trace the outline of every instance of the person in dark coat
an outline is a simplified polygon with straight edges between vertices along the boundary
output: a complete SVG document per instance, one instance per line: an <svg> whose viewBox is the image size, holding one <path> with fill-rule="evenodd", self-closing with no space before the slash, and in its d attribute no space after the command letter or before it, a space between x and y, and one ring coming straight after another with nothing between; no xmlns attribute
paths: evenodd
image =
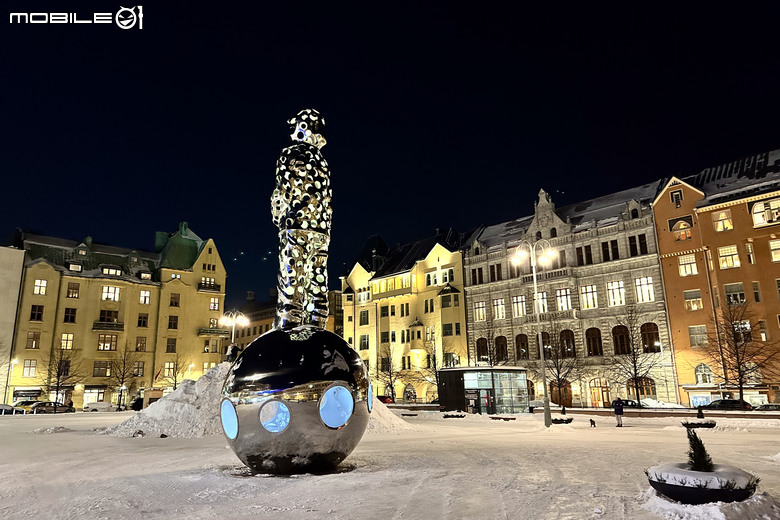
<svg viewBox="0 0 780 520"><path fill-rule="evenodd" d="M624 412L623 409L624 405L622 400L619 397L611 403L614 409L614 413L616 417L617 422L616 427L622 427L623 425L622 420L622 416Z"/></svg>

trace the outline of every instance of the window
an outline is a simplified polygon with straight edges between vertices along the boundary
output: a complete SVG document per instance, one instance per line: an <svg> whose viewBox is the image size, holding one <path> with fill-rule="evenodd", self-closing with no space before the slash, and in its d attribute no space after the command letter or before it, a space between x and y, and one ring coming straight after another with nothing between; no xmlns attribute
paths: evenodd
<svg viewBox="0 0 780 520"><path fill-rule="evenodd" d="M79 298L79 294L80 284L78 283L69 282L68 284L67 293L67 298Z"/></svg>
<svg viewBox="0 0 780 520"><path fill-rule="evenodd" d="M369 301L370 297L370 292L366 289L358 292L358 302L364 303Z"/></svg>
<svg viewBox="0 0 780 520"><path fill-rule="evenodd" d="M76 323L76 308L65 308L64 313L64 323Z"/></svg>
<svg viewBox="0 0 780 520"><path fill-rule="evenodd" d="M517 318L518 317L526 316L525 296L523 295L512 296L512 303L513 317Z"/></svg>
<svg viewBox="0 0 780 520"><path fill-rule="evenodd" d="M680 255L678 258L679 269L679 273L681 277L689 276L698 274L696 259L694 254L689 254L685 255Z"/></svg>
<svg viewBox="0 0 780 520"><path fill-rule="evenodd" d="M41 340L41 333L38 331L29 331L27 335L27 339L26 346L27 349L39 349Z"/></svg>
<svg viewBox="0 0 780 520"><path fill-rule="evenodd" d="M733 334L734 340L737 345L740 345L748 343L752 341L752 333L751 326L749 321L745 320L746 321L738 321L733 323Z"/></svg>
<svg viewBox="0 0 780 520"><path fill-rule="evenodd" d="M98 351L117 351L117 344L118 336L114 334L99 334L98 343Z"/></svg>
<svg viewBox="0 0 780 520"><path fill-rule="evenodd" d="M453 353L445 352L444 355L444 361L443 363L445 367L449 367L456 366L459 364L459 359L457 355Z"/></svg>
<svg viewBox="0 0 780 520"><path fill-rule="evenodd" d="M75 263L69 263L68 265L68 269L72 271L79 272L81 272L83 268L81 264Z"/></svg>
<svg viewBox="0 0 780 520"><path fill-rule="evenodd" d="M426 341L430 342L431 341L435 341L435 329L432 325L431 327L426 327Z"/></svg>
<svg viewBox="0 0 780 520"><path fill-rule="evenodd" d="M380 343L389 343L390 339L389 338L389 331L382 331L380 334Z"/></svg>
<svg viewBox="0 0 780 520"><path fill-rule="evenodd" d="M508 361L507 337L503 336L498 336L495 340L495 357L497 362L504 362Z"/></svg>
<svg viewBox="0 0 780 520"><path fill-rule="evenodd" d="M427 273L426 274L426 286L437 285L437 272L435 271L431 271Z"/></svg>
<svg viewBox="0 0 780 520"><path fill-rule="evenodd" d="M434 299L429 299L425 301L425 312L428 313L433 313L434 311Z"/></svg>
<svg viewBox="0 0 780 520"><path fill-rule="evenodd" d="M505 319L506 315L505 302L503 298L493 299L493 319Z"/></svg>
<svg viewBox="0 0 780 520"><path fill-rule="evenodd" d="M780 240L773 240L769 242L769 246L770 250L771 258L773 262L780 262Z"/></svg>
<svg viewBox="0 0 780 520"><path fill-rule="evenodd" d="M486 321L486 305L484 301L475 302L474 307L474 317L475 321Z"/></svg>
<svg viewBox="0 0 780 520"><path fill-rule="evenodd" d="M613 328L612 332L614 348L614 353L617 355L629 354L631 352L631 348L629 332L627 326L619 325Z"/></svg>
<svg viewBox="0 0 780 520"><path fill-rule="evenodd" d="M548 312L547 298L546 291L542 291L534 295L534 299L537 310L540 313L544 313Z"/></svg>
<svg viewBox="0 0 780 520"><path fill-rule="evenodd" d="M170 317L169 315L168 325L168 329L178 329L178 316L171 315Z"/></svg>
<svg viewBox="0 0 780 520"><path fill-rule="evenodd" d="M94 361L93 368L93 377L107 377L111 376L110 361Z"/></svg>
<svg viewBox="0 0 780 520"><path fill-rule="evenodd" d="M140 273L140 278L143 280L151 280L152 276L152 274L148 272L144 272Z"/></svg>
<svg viewBox="0 0 780 520"><path fill-rule="evenodd" d="M102 273L106 275L112 275L117 276L122 274L121 269L114 267L102 267Z"/></svg>
<svg viewBox="0 0 780 520"><path fill-rule="evenodd" d="M740 262L736 245L732 245L718 248L718 253L720 268L725 269L740 267Z"/></svg>
<svg viewBox="0 0 780 520"><path fill-rule="evenodd" d="M391 305L390 310L390 315L392 316L396 316L396 307L395 305Z"/></svg>
<svg viewBox="0 0 780 520"><path fill-rule="evenodd" d="M724 291L726 299L728 305L736 305L740 304L745 303L746 299L743 285L740 281L739 283L724 284Z"/></svg>
<svg viewBox="0 0 780 520"><path fill-rule="evenodd" d="M678 208L681 206L681 203L683 199L683 194L682 190L674 190L670 192L670 199L673 204Z"/></svg>
<svg viewBox="0 0 780 520"><path fill-rule="evenodd" d="M629 253L631 257L637 256L641 254L648 254L648 249L647 242L645 234L641 234L636 236L629 236Z"/></svg>
<svg viewBox="0 0 780 520"><path fill-rule="evenodd" d="M485 362L489 361L488 346L486 338L479 338L476 343L476 347L477 361L481 362Z"/></svg>
<svg viewBox="0 0 780 520"><path fill-rule="evenodd" d="M483 275L483 271L481 267L479 268L472 269L472 285L476 285L484 283Z"/></svg>
<svg viewBox="0 0 780 520"><path fill-rule="evenodd" d="M443 308L447 308L451 307L452 303L451 295L444 295L442 296L441 307Z"/></svg>
<svg viewBox="0 0 780 520"><path fill-rule="evenodd" d="M369 335L365 334L360 336L360 350L365 350L369 349Z"/></svg>
<svg viewBox="0 0 780 520"><path fill-rule="evenodd" d="M135 361L133 367L133 376L136 377L142 377L144 374L144 361ZM204 363L204 371L205 373L205 368L207 364L208 363Z"/></svg>
<svg viewBox="0 0 780 520"><path fill-rule="evenodd" d="M753 244L750 242L746 242L745 245L746 254L747 260L749 264L755 264L755 257Z"/></svg>
<svg viewBox="0 0 780 520"><path fill-rule="evenodd" d="M572 306L571 301L571 292L569 288L565 288L556 290L556 295L557 311L564 311L571 310Z"/></svg>
<svg viewBox="0 0 780 520"><path fill-rule="evenodd" d="M212 310L219 310L220 305L219 304L219 298L217 297L211 297L210 300L210 304L209 309Z"/></svg>
<svg viewBox="0 0 780 520"><path fill-rule="evenodd" d="M456 336L460 336L461 334L461 324L458 322L456 322L455 325L455 334Z"/></svg>
<svg viewBox="0 0 780 520"><path fill-rule="evenodd" d="M136 338L136 346L135 350L138 352L145 352L146 350L147 343L147 339L148 338L140 336Z"/></svg>
<svg viewBox="0 0 780 520"><path fill-rule="evenodd" d="M780 198L769 200L755 203L751 210L754 226L757 227L777 223L780 219Z"/></svg>
<svg viewBox="0 0 780 520"><path fill-rule="evenodd" d="M170 302L169 306L172 307L179 307L180 305L180 294L178 293L171 293L170 296Z"/></svg>
<svg viewBox="0 0 780 520"><path fill-rule="evenodd" d="M137 326L140 327L148 327L148 314L144 313L140 313L138 316Z"/></svg>
<svg viewBox="0 0 780 520"><path fill-rule="evenodd" d="M176 351L177 338L167 338L166 343L166 353L175 353Z"/></svg>
<svg viewBox="0 0 780 520"><path fill-rule="evenodd" d="M754 300L757 304L761 302L761 298L760 287L759 282L753 281L752 285Z"/></svg>
<svg viewBox="0 0 780 520"><path fill-rule="evenodd" d="M758 325L760 341L765 342L769 340L768 336L768 332L767 325L765 320L759 320Z"/></svg>
<svg viewBox="0 0 780 520"><path fill-rule="evenodd" d="M37 360L32 360L26 359L23 363L23 377L35 377L36 375L37 364Z"/></svg>
<svg viewBox="0 0 780 520"><path fill-rule="evenodd" d="M47 286L47 280L39 279L34 280L34 287L33 294L38 295L45 295Z"/></svg>
<svg viewBox="0 0 780 520"><path fill-rule="evenodd" d="M596 328L590 328L586 330L585 335L587 351L587 356L603 356L603 347L600 329Z"/></svg>
<svg viewBox="0 0 780 520"><path fill-rule="evenodd" d="M148 305L150 302L150 291L148 290L141 290L140 293L139 303L142 304Z"/></svg>
<svg viewBox="0 0 780 520"><path fill-rule="evenodd" d="M576 357L575 343L575 339L573 331L568 329L561 331L559 338L560 340L561 357L565 358L572 358Z"/></svg>
<svg viewBox="0 0 780 520"><path fill-rule="evenodd" d="M613 281L607 283L608 306L619 306L625 304L625 291L623 281Z"/></svg>
<svg viewBox="0 0 780 520"><path fill-rule="evenodd" d="M714 375L712 369L707 365L702 363L696 366L695 371L696 384L712 384L714 380Z"/></svg>
<svg viewBox="0 0 780 520"><path fill-rule="evenodd" d="M598 308L598 302L597 287L598 286L594 285L581 286L581 292L580 305L583 310L592 309Z"/></svg>
<svg viewBox="0 0 780 520"><path fill-rule="evenodd" d="M114 323L118 322L118 311L101 309L99 316L99 321L105 323Z"/></svg>
<svg viewBox="0 0 780 520"><path fill-rule="evenodd" d="M389 316L389 306L385 305L380 307L380 317L384 318Z"/></svg>
<svg viewBox="0 0 780 520"><path fill-rule="evenodd" d="M74 333L62 333L61 335L60 348L64 350L72 350L74 341Z"/></svg>
<svg viewBox="0 0 780 520"><path fill-rule="evenodd" d="M640 331L642 340L643 350L645 353L656 352L660 352L660 341L658 328L655 323L650 322L644 324L640 327Z"/></svg>
<svg viewBox="0 0 780 520"><path fill-rule="evenodd" d="M699 347L703 347L707 346L708 342L707 332L706 325L695 325L688 327L689 335L689 342L690 346L694 348Z"/></svg>
<svg viewBox="0 0 780 520"><path fill-rule="evenodd" d="M491 282L498 281L502 281L502 268L501 264L493 264L489 266L489 276Z"/></svg>
<svg viewBox="0 0 780 520"><path fill-rule="evenodd" d="M443 324L442 327L442 336L444 337L453 336L453 324L449 323L450 324Z"/></svg>
<svg viewBox="0 0 780 520"><path fill-rule="evenodd" d="M216 362L204 362L203 365L203 374L207 373L210 369L215 367L216 366Z"/></svg>
<svg viewBox="0 0 780 520"><path fill-rule="evenodd" d="M369 323L369 311L367 310L361 310L360 312L360 316L359 325L368 325Z"/></svg>
<svg viewBox="0 0 780 520"><path fill-rule="evenodd" d="M108 286L102 286L102 300L119 301L120 291L120 287Z"/></svg>
<svg viewBox="0 0 780 520"><path fill-rule="evenodd" d="M689 311L693 311L702 309L703 307L701 292L699 289L694 290L683 291L685 309Z"/></svg>
<svg viewBox="0 0 780 520"><path fill-rule="evenodd" d="M652 277L641 277L636 279L635 278L636 294L636 301L639 303L645 303L654 301L654 290Z"/></svg>
<svg viewBox="0 0 780 520"><path fill-rule="evenodd" d="M388 357L382 357L380 360L380 371L383 372L389 372L390 368L390 364L389 359Z"/></svg>
<svg viewBox="0 0 780 520"><path fill-rule="evenodd" d="M619 249L617 240L613 240L609 241L605 241L601 243L602 251L602 261L619 260Z"/></svg>
<svg viewBox="0 0 780 520"><path fill-rule="evenodd" d="M347 315L347 319L348 323L352 323L353 321L353 316L349 315L348 317Z"/></svg>
<svg viewBox="0 0 780 520"><path fill-rule="evenodd" d="M173 362L165 362L164 364L163 373L164 377L170 378L174 378L176 375L176 370L175 363Z"/></svg>
<svg viewBox="0 0 780 520"><path fill-rule="evenodd" d="M714 229L717 232L722 232L734 229L733 227L730 210L726 209L726 210L717 211L713 212L712 217Z"/></svg>
<svg viewBox="0 0 780 520"><path fill-rule="evenodd" d="M352 294L348 294L347 296L346 294L346 301L348 302L352 302L353 300L353 296Z"/></svg>
<svg viewBox="0 0 780 520"><path fill-rule="evenodd" d="M30 321L42 321L43 317L44 305L32 305L30 315Z"/></svg>
<svg viewBox="0 0 780 520"><path fill-rule="evenodd" d="M687 240L692 238L691 224L684 220L680 220L676 222L672 228L672 231L676 241L682 241Z"/></svg>
<svg viewBox="0 0 780 520"><path fill-rule="evenodd" d="M454 281L454 270L453 268L449 268L447 269L443 269L441 275L442 273L442 283L453 283Z"/></svg>
<svg viewBox="0 0 780 520"><path fill-rule="evenodd" d="M519 360L529 360L529 345L528 336L525 334L520 334L515 337L516 351L516 358Z"/></svg>

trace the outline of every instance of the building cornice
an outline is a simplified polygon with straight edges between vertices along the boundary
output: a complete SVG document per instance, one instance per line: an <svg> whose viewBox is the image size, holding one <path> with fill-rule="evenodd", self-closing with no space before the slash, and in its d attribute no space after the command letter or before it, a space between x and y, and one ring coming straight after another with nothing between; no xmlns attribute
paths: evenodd
<svg viewBox="0 0 780 520"><path fill-rule="evenodd" d="M751 202L763 200L769 198L780 196L780 189L775 191L761 194L716 204L705 206L698 208L694 208L695 213L703 213Z"/></svg>

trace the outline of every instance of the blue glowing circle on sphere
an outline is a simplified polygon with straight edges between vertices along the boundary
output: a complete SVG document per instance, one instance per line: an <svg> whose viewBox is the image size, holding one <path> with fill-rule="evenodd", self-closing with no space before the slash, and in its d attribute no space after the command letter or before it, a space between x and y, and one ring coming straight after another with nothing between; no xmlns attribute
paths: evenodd
<svg viewBox="0 0 780 520"><path fill-rule="evenodd" d="M284 431L290 423L290 410L285 404L279 401L273 400L265 403L261 408L259 414L259 418L262 426L268 431L272 433L278 433Z"/></svg>
<svg viewBox="0 0 780 520"><path fill-rule="evenodd" d="M319 410L320 416L324 424L331 428L339 428L345 425L353 413L354 407L354 399L350 391L346 387L339 385L335 385L330 388L324 393L320 402Z"/></svg>
<svg viewBox="0 0 780 520"><path fill-rule="evenodd" d="M229 439L234 440L238 434L238 420L235 408L230 400L226 399L222 401L220 414L221 416L221 421L224 433Z"/></svg>
<svg viewBox="0 0 780 520"><path fill-rule="evenodd" d="M368 389L368 394L367 403L369 412L373 411L372 410L373 404L373 390L371 382L369 380Z"/></svg>

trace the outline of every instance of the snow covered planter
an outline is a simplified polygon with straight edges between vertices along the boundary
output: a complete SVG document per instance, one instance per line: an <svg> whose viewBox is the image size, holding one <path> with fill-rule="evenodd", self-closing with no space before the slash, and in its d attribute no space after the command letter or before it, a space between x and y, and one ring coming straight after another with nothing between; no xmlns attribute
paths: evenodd
<svg viewBox="0 0 780 520"><path fill-rule="evenodd" d="M690 447L688 463L670 463L657 465L645 470L650 484L658 493L681 503L694 505L712 502L732 502L745 500L753 495L760 479L751 474L733 466L713 463L703 444L692 427L687 429Z"/></svg>
<svg viewBox="0 0 780 520"><path fill-rule="evenodd" d="M716 422L713 420L704 420L700 421L687 421L680 423L686 428L713 428L716 426Z"/></svg>

